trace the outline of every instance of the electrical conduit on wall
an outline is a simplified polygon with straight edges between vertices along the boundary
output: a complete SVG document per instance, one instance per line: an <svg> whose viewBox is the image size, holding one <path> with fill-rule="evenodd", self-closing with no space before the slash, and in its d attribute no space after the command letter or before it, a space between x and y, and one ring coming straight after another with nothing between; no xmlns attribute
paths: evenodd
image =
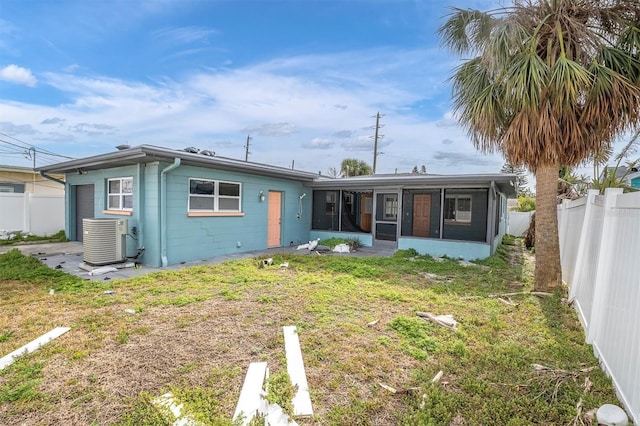
<svg viewBox="0 0 640 426"><path fill-rule="evenodd" d="M167 174L181 165L181 158L174 158L174 163L161 171L161 210L160 225L161 247L161 265L164 267L168 266L167 251L166 224L167 197L166 194L167 190L166 185Z"/></svg>

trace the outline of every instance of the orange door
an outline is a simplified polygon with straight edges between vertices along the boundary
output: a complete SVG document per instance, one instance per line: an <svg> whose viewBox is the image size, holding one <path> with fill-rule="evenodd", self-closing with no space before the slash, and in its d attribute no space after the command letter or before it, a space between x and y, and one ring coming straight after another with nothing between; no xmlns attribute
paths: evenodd
<svg viewBox="0 0 640 426"><path fill-rule="evenodd" d="M429 237L431 201L431 194L415 194L413 201L413 229L412 236L421 237Z"/></svg>
<svg viewBox="0 0 640 426"><path fill-rule="evenodd" d="M360 227L363 231L367 232L371 232L372 216L372 198L371 194L362 194L361 198L361 202Z"/></svg>
<svg viewBox="0 0 640 426"><path fill-rule="evenodd" d="M267 243L268 247L281 247L281 206L282 196L281 192L269 191L268 196L268 239Z"/></svg>

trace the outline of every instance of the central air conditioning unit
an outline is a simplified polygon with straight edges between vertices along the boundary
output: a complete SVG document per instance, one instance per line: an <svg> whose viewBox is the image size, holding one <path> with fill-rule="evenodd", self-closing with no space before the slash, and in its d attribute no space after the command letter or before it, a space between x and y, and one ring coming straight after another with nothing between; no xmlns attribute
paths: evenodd
<svg viewBox="0 0 640 426"><path fill-rule="evenodd" d="M111 219L85 218L83 221L83 248L84 252L83 259L85 263L92 265L104 265L118 263L126 262L126 238L128 227L128 223L127 219Z"/></svg>

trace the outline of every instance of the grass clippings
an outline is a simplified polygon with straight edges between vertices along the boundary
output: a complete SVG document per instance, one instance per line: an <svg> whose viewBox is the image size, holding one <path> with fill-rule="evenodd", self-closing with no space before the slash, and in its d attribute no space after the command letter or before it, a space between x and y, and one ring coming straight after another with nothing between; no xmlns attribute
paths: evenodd
<svg viewBox="0 0 640 426"><path fill-rule="evenodd" d="M272 265L258 267L257 258L154 273L126 280L86 281L54 270L14 250L0 256L0 354L6 354L57 325L72 326L72 331L0 372L0 423L8 425L36 424L163 425L168 420L151 401L170 391L190 416L206 425L230 425L247 365L255 361L267 361L273 372L286 371L281 326L297 325L314 412L313 418L296 420L302 425L499 425L567 424L605 403L618 403L610 381L597 366L574 310L562 302L561 292L545 298L518 297L516 306L486 296L513 292L512 282L523 283L522 291L531 291L532 260L518 240L511 240L490 258L477 262L482 268L463 267L454 259L433 259L408 249L388 258L375 257L274 255ZM457 332L415 316L419 310L453 315L458 323ZM279 404L286 404L291 390L279 383ZM397 390L413 389L409 392L388 392L380 383ZM425 274L434 274L444 280L425 279ZM126 314L125 309L135 309L135 315ZM538 372L533 365L549 368ZM278 267L288 261L289 268Z"/></svg>

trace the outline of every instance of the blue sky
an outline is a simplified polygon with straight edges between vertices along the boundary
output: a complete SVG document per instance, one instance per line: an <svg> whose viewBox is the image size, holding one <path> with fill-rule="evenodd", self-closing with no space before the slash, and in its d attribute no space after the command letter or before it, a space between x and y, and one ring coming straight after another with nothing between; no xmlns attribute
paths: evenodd
<svg viewBox="0 0 640 426"><path fill-rule="evenodd" d="M451 115L449 76L459 60L440 47L436 31L451 6L487 10L500 5L500 0L332 0L257 0L253 1L131 0L1 0L0 5L0 142L0 164L33 165L20 148L6 143L32 144L40 149L76 158L113 151L118 144L149 144L178 149L192 146L213 151L220 156L242 159L247 135L251 135L250 160L289 167L294 160L296 169L326 172L346 158L357 158L373 164L374 114L383 115L377 173L407 172L424 164L430 173L498 173L504 161L500 155L483 155L477 152ZM38 167L62 160L44 153L36 157Z"/></svg>

